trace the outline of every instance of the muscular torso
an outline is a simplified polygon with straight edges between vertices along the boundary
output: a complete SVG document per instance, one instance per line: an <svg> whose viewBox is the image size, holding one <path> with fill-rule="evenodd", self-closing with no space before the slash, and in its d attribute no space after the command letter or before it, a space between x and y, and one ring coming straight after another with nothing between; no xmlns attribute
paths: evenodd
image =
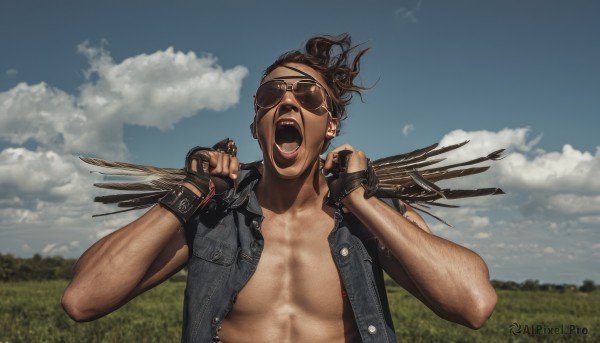
<svg viewBox="0 0 600 343"><path fill-rule="evenodd" d="M223 321L218 335L223 343L266 342L358 342L360 339L350 304L344 295L340 277L332 256L327 238L334 225L333 213L327 213L321 210L292 215L288 214L276 214L264 209L264 218L261 228L264 239L264 249L255 273L238 295L237 300L228 316Z"/></svg>

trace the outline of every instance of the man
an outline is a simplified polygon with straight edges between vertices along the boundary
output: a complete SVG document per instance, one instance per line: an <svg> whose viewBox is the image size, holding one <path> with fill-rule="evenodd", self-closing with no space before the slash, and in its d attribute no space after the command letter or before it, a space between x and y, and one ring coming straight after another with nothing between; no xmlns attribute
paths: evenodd
<svg viewBox="0 0 600 343"><path fill-rule="evenodd" d="M334 149L322 161L320 157L337 133L353 91L359 93L362 88L354 84L363 50L350 59L354 49L347 34L336 37L318 36L307 41L304 52L295 51L283 55L267 69L255 96L255 115L251 129L263 152L263 160L239 171L239 161L228 154L212 150L201 151L209 162L209 175L234 179L238 187L222 199L210 197L215 193L214 183L201 167L195 150L186 160L188 175L183 183L137 220L97 242L78 260L72 280L63 297L63 307L72 318L79 321L92 320L115 310L139 294L160 283L187 264L188 276L184 306L183 342L396 342L383 281L382 270L441 317L474 328L481 327L493 311L496 299L484 261L474 252L432 234L420 216L408 206L397 201L384 201L372 196L373 181L369 174L369 163L363 152L345 143ZM338 175L327 180L324 175Z"/></svg>

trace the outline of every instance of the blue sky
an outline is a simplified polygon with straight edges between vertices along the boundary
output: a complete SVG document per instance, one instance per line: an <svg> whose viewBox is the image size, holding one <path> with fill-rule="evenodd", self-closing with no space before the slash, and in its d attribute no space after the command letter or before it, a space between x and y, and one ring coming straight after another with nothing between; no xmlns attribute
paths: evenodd
<svg viewBox="0 0 600 343"><path fill-rule="evenodd" d="M227 136L237 140L241 161L260 159L260 150L247 129L253 115L252 96L264 68L283 52L300 47L311 35L349 32L356 42L372 49L363 59L361 75L362 84L374 87L355 100L335 144L350 143L374 158L404 152L436 142L447 144L471 138L466 150L448 157L463 158L507 147L510 156L494 164L491 172L449 186L502 187L508 195L463 202L461 209L436 211L457 227L451 230L429 220L435 233L474 249L488 261L492 279L579 283L587 278L600 282L600 194L600 145L596 131L600 125L600 24L596 18L600 7L595 1L340 1L289 3L278 1L240 2L144 1L119 2L35 1L3 2L0 9L0 252L28 257L35 253L76 257L96 239L134 218L139 213L92 220L91 214L108 210L90 202L98 192L90 186L99 176L87 173L88 168L77 161L77 155L89 155L168 167L180 167L186 151L194 145L210 145Z"/></svg>

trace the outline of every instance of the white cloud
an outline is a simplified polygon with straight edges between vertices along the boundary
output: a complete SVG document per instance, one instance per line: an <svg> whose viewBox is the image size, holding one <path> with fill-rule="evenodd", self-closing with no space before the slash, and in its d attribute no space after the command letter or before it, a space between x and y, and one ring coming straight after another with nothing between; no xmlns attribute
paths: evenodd
<svg viewBox="0 0 600 343"><path fill-rule="evenodd" d="M490 275L493 279L522 281L528 279L538 279L544 282L581 282L584 278L599 279L600 275L597 267L597 258L600 254L599 244L600 234L596 226L583 226L576 222L561 222L559 230L552 231L547 229L551 221L541 218L535 219L510 217L505 220L492 221L483 231L459 224L455 229L443 230L436 233L464 246L470 247L484 258L490 268ZM452 220L456 217L460 217L472 211L466 208L461 208L460 214L453 215L450 209L444 217ZM460 231L466 233L462 235L447 235L452 231Z"/></svg>
<svg viewBox="0 0 600 343"><path fill-rule="evenodd" d="M9 77L13 77L17 75L18 75L18 70L13 68L9 69L8 68L5 72L5 75Z"/></svg>
<svg viewBox="0 0 600 343"><path fill-rule="evenodd" d="M14 144L20 145L31 139L46 147L62 149L65 144L69 145L71 140L77 140L77 136L86 131L78 130L74 128L84 127L86 119L81 110L75 106L76 98L60 90L52 88L43 82L36 85L30 86L22 82L8 91L0 93L0 138Z"/></svg>
<svg viewBox="0 0 600 343"><path fill-rule="evenodd" d="M223 110L239 102L239 91L241 87L241 80L249 73L245 67L239 66L224 71L217 63L217 59L212 54L199 57L193 52L175 52L172 47L149 55L144 54L129 58L118 64L114 64L109 54L104 48L91 47L86 43L79 45L78 50L90 60L91 67L87 72L88 80L95 74L99 78L95 83L88 82L82 88L80 103L85 107L122 116L127 123L157 127L163 129L169 128L180 119L193 115L196 111L204 109Z"/></svg>
<svg viewBox="0 0 600 343"><path fill-rule="evenodd" d="M25 243L21 245L21 249L23 252L27 252L28 253L33 251L32 247L29 244Z"/></svg>
<svg viewBox="0 0 600 343"><path fill-rule="evenodd" d="M419 11L421 4L421 0L403 0L398 3L401 7L397 8L394 12L394 16L397 20L404 21L414 24L419 22L418 18L415 14Z"/></svg>
<svg viewBox="0 0 600 343"><path fill-rule="evenodd" d="M472 227L477 228L482 228L488 226L490 221L488 217L473 216L470 218Z"/></svg>
<svg viewBox="0 0 600 343"><path fill-rule="evenodd" d="M549 210L559 211L563 213L574 215L578 215L594 213L600 213L600 195L591 196L572 194L558 194L549 198L548 205Z"/></svg>
<svg viewBox="0 0 600 343"><path fill-rule="evenodd" d="M113 158L125 158L127 150L122 138L123 124L134 124L167 129L183 118L189 117L204 109L223 110L236 104L239 100L241 82L248 72L245 67L239 66L226 70L219 66L215 57L208 55L198 57L194 52L182 53L170 48L150 54L142 54L126 59L120 63L115 63L104 45L95 48L85 43L78 45L78 51L88 59L90 66L85 72L86 81L80 88L80 94L72 95L43 82L35 85L21 83L0 95L0 138L19 145L31 139L45 147L58 152L73 153L94 153L102 156L108 154Z"/></svg>
<svg viewBox="0 0 600 343"><path fill-rule="evenodd" d="M506 149L508 155L503 160L495 162L486 162L493 167L484 174L490 179L510 186L561 191L600 192L600 147L596 150L595 154L576 150L570 144L565 144L561 152L545 152L538 149L534 149L541 139L541 135L531 140L527 140L528 128L517 128L515 129L504 129L498 132L482 131L467 132L462 130L455 130L445 135L441 141L442 146L470 140L469 144L446 155L449 162L463 161L469 159L486 155L491 152L500 149Z"/></svg>
<svg viewBox="0 0 600 343"><path fill-rule="evenodd" d="M514 153L507 157L500 165L500 171L504 181L516 186L529 188L561 191L600 192L600 154L598 149L594 155L588 152L581 152L567 144L563 146L562 152L549 152L530 158L525 154Z"/></svg>
<svg viewBox="0 0 600 343"><path fill-rule="evenodd" d="M454 188L500 187L509 194L499 198L512 200L510 206L518 205L525 215L550 216L561 221L583 215L588 216L588 221L593 221L594 216L600 215L600 147L593 153L575 150L570 144L565 144L560 152L555 151L547 152L535 148L541 139L541 134L530 141L527 137L529 128L517 128L513 129L504 129L498 132L482 131L469 132L458 130L448 133L441 141L442 146L470 140L469 144L447 154L449 164L486 155L491 152L503 148L507 149L507 155L503 160L486 162L481 165L490 165L490 169L482 174L445 182ZM489 204L491 199L482 199L484 204ZM518 203L514 200L518 198L526 199Z"/></svg>
<svg viewBox="0 0 600 343"><path fill-rule="evenodd" d="M449 145L466 141L471 141L465 146L452 152L452 157L459 159L470 158L482 156L499 149L506 149L509 151L517 151L526 152L530 151L538 144L543 135L539 135L535 138L529 141L526 139L530 129L526 128L516 128L514 129L506 128L497 132L484 130L478 131L473 131L455 130L446 134L440 141L441 146Z"/></svg>
<svg viewBox="0 0 600 343"><path fill-rule="evenodd" d="M47 244L41 251L42 254L55 255L62 255L66 254L70 252L68 245L62 245L58 243L50 243L52 244Z"/></svg>
<svg viewBox="0 0 600 343"><path fill-rule="evenodd" d="M553 282L581 282L581 275L585 274L584 278L599 279L600 275L595 267L599 248L597 243L600 239L600 147L593 151L581 151L566 143L560 151L545 151L537 147L542 135L529 139L530 129L526 128L503 129L497 132L456 130L445 135L441 141L442 146L470 140L469 144L444 156L449 159L442 163L455 163L486 155L495 150L507 148L507 156L501 160L481 163L492 167L484 173L455 180L444 181L442 187L459 188L501 187L507 195L479 198L455 202L462 208L456 209L444 209L432 208L433 213L453 224L455 229L434 231L442 236L473 249L490 262L491 278L522 280L533 278ZM552 275L543 271L552 269ZM454 234L453 230L464 234ZM531 269L532 264L539 267Z"/></svg>
<svg viewBox="0 0 600 343"><path fill-rule="evenodd" d="M58 244L59 243L53 243L45 245L41 252L44 253L48 253L52 251Z"/></svg>
<svg viewBox="0 0 600 343"><path fill-rule="evenodd" d="M88 59L89 67L84 73L86 77L77 94L71 94L51 86L44 82L32 85L21 83L5 92L0 92L0 139L12 146L0 151L0 225L2 229L4 247L17 246L24 252L38 251L48 254L64 254L75 256L100 236L112 231L139 216L139 211L109 217L91 218L92 214L110 211L106 206L92 202L93 196L101 192L93 189L93 182L98 181L97 175L92 175L75 154L91 154L118 159L127 159L127 149L122 136L125 123L168 129L181 119L192 116L204 109L220 111L238 103L242 79L249 73L245 67L239 66L226 70L217 64L217 59L210 55L198 56L193 52L183 53L170 48L150 54L140 54L116 64L106 49L106 44L95 48L84 42L77 50ZM29 142L34 142L35 149L27 148Z"/></svg>
<svg viewBox="0 0 600 343"><path fill-rule="evenodd" d="M83 193L88 196L91 189L90 182L93 178L89 178L76 157L68 155L60 155L53 151L31 151L24 148L8 148L0 152L0 191L3 197L15 200L15 205L34 200L49 201L80 201L85 199L77 195Z"/></svg>
<svg viewBox="0 0 600 343"><path fill-rule="evenodd" d="M414 131L414 125L412 124L408 124L403 127L402 132L404 136L407 136Z"/></svg>
<svg viewBox="0 0 600 343"><path fill-rule="evenodd" d="M597 215L593 216L583 216L579 217L579 220L583 223L589 224L600 225L600 215Z"/></svg>
<svg viewBox="0 0 600 343"><path fill-rule="evenodd" d="M490 233L486 232L479 232L473 237L476 239L486 239L490 238Z"/></svg>

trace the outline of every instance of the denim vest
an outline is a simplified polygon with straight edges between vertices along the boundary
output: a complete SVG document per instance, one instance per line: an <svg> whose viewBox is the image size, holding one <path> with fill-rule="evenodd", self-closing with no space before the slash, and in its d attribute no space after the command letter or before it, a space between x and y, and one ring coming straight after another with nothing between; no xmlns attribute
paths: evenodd
<svg viewBox="0 0 600 343"><path fill-rule="evenodd" d="M221 322L233 307L237 295L255 272L263 249L264 242L261 232L262 211L253 189L261 176L254 167L240 172L237 192L231 192L219 200L213 200L202 209L200 215L185 226L190 250L187 281L184 300L182 342L205 342L218 341L218 330ZM396 342L395 334L383 279L383 274L378 258L378 240L352 214L336 211L334 227L328 238L333 257L353 311L355 320L363 342Z"/></svg>

